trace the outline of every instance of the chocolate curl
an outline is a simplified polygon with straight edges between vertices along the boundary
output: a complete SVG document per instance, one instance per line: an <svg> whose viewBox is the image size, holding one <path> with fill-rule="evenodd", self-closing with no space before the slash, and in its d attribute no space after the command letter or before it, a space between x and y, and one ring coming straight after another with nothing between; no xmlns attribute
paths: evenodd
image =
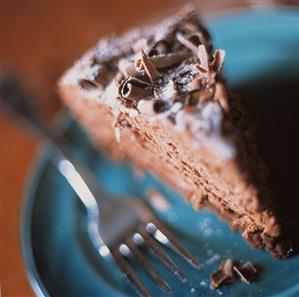
<svg viewBox="0 0 299 297"><path fill-rule="evenodd" d="M177 52L179 53L174 53L163 55L154 56L149 58L153 65L158 69L170 67L180 63L181 62L190 57L190 55L182 52ZM138 71L142 70L142 62L139 58L135 63L135 66Z"/></svg>
<svg viewBox="0 0 299 297"><path fill-rule="evenodd" d="M215 72L220 73L224 62L225 54L226 54L225 51L220 49L221 50L216 50L213 56L213 59L212 66Z"/></svg>
<svg viewBox="0 0 299 297"><path fill-rule="evenodd" d="M187 35L180 32L179 31L176 35L176 37L180 43L181 43L195 53L197 53L198 47L200 45L204 43L204 38L200 32L198 32Z"/></svg>
<svg viewBox="0 0 299 297"><path fill-rule="evenodd" d="M198 52L197 52L199 60L200 60L200 63L203 69L206 69L204 70L209 71L209 58L205 45L202 44L198 46Z"/></svg>
<svg viewBox="0 0 299 297"><path fill-rule="evenodd" d="M211 275L211 288L215 289L216 288L217 288L223 284L227 283L231 283L235 281L235 278L233 272L233 268L234 262L231 258L221 262L221 263L217 271L213 272Z"/></svg>
<svg viewBox="0 0 299 297"><path fill-rule="evenodd" d="M240 267L238 267L234 266L233 268L236 273L240 276L241 280L247 284L250 284L254 279L256 277L257 271L256 267L250 262L248 261L245 263Z"/></svg>
<svg viewBox="0 0 299 297"><path fill-rule="evenodd" d="M157 70L155 66L151 61L147 54L146 55L142 49L141 51L141 60L139 59L135 61L135 66L138 72L139 71L143 69L144 69L152 84L153 83L157 80L157 79L161 77L161 75Z"/></svg>
<svg viewBox="0 0 299 297"><path fill-rule="evenodd" d="M214 99L218 101L221 107L222 107L225 112L228 112L229 110L229 106L227 100L227 95L226 90L223 84L219 83L216 83L215 86L215 90Z"/></svg>
<svg viewBox="0 0 299 297"><path fill-rule="evenodd" d="M124 99L129 103L131 103L138 100L147 98L147 97L151 96L153 91L151 85L139 79L131 77L126 78L121 84L119 88L119 93L120 97Z"/></svg>
<svg viewBox="0 0 299 297"><path fill-rule="evenodd" d="M190 57L190 55L182 52L177 52L179 53L174 53L163 55L155 56L150 58L155 67L159 69L162 68L170 67L174 65L178 64L184 60Z"/></svg>
<svg viewBox="0 0 299 297"><path fill-rule="evenodd" d="M125 77L134 76L137 74L137 71L135 67L134 63L131 63L126 60L128 59L120 59L118 63L118 68L119 70Z"/></svg>

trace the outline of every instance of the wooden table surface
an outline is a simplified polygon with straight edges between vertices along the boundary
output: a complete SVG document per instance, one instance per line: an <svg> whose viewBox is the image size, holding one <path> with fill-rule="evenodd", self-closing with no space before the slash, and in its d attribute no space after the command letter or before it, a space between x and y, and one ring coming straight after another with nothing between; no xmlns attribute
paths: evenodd
<svg viewBox="0 0 299 297"><path fill-rule="evenodd" d="M1 0L0 7L0 75L5 75L4 69L14 69L38 98L38 103L42 111L50 119L60 107L60 102L55 90L55 84L58 78L65 69L89 47L93 45L99 37L107 33L123 31L128 28L160 17L172 13L177 7L182 5L183 1L60 1L41 1L37 2L21 1L5 1ZM20 216L22 196L27 173L38 143L35 137L29 133L20 125L0 110L0 193L1 203L0 207L1 229L0 253L1 285L2 295L24 297L34 295L27 279L20 248ZM200 7L204 14L242 6L249 6L248 2L223 0L224 1L198 1L194 4ZM256 6L262 2L253 2ZM270 3L263 1L264 6Z"/></svg>

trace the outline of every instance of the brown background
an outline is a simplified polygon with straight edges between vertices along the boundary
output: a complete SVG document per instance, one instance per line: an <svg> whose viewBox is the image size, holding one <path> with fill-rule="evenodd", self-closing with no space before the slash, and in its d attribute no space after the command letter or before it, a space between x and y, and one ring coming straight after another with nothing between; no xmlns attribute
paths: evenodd
<svg viewBox="0 0 299 297"><path fill-rule="evenodd" d="M59 108L60 104L55 91L55 82L64 70L89 47L93 45L99 37L106 33L123 31L129 27L155 19L162 15L169 14L184 3L176 1L53 1L30 2L26 1L0 1L0 64L4 65L17 71L26 85L34 91L42 112L50 119ZM37 140L0 109L0 199L1 236L0 247L1 286L3 296L34 296L27 279L22 259L19 238L19 221L22 197L25 179L37 145ZM205 15L212 15L216 12L242 6L251 7L261 5L271 5L266 1L247 1L195 1ZM3 75L4 67L0 67L0 75Z"/></svg>

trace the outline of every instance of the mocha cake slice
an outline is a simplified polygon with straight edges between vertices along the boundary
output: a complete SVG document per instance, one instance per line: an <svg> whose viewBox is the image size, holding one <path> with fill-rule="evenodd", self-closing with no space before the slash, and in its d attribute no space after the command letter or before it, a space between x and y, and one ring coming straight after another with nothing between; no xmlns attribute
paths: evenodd
<svg viewBox="0 0 299 297"><path fill-rule="evenodd" d="M219 213L221 217L227 220L233 229L239 230L252 247L267 249L273 256L282 258L290 256L293 249L286 239L274 206L271 202L266 184L267 171L256 153L249 128L245 121L237 98L231 96L221 75L221 71L225 54L223 50L213 50L209 34L194 11L185 9L177 15L163 21L157 25L131 31L120 37L110 37L101 39L97 45L86 53L71 69L67 71L59 82L59 91L64 102L83 125L98 145L112 153L117 159L130 159L138 169L151 171L169 184L191 202L195 209L208 208Z"/></svg>

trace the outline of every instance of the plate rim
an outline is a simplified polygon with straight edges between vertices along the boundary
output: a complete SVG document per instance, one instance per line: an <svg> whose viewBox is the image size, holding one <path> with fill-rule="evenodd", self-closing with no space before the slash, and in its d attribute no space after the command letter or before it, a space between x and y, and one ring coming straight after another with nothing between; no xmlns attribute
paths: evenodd
<svg viewBox="0 0 299 297"><path fill-rule="evenodd" d="M34 257L32 248L31 235L31 225L32 213L34 201L36 197L35 193L40 180L41 175L43 171L47 160L46 155L48 150L44 144L39 144L35 150L34 155L26 175L21 208L20 231L20 235L22 254L28 280L35 294L40 297L50 297L50 295L44 284L38 271Z"/></svg>

